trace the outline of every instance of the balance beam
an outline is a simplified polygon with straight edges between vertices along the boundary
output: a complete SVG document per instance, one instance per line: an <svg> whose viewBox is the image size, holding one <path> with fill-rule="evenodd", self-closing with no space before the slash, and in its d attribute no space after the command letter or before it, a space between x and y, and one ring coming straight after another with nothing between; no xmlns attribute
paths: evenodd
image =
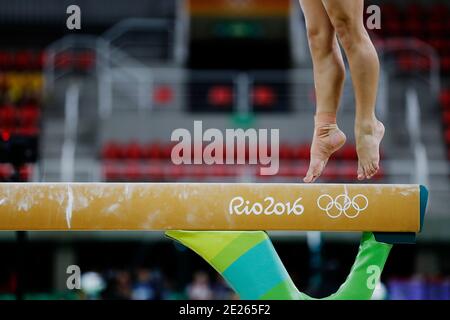
<svg viewBox="0 0 450 320"><path fill-rule="evenodd" d="M357 231L415 233L420 231L426 204L426 188L417 185L357 184L328 184L204 183L0 183L0 230L43 230L48 231L87 230L278 230Z"/></svg>

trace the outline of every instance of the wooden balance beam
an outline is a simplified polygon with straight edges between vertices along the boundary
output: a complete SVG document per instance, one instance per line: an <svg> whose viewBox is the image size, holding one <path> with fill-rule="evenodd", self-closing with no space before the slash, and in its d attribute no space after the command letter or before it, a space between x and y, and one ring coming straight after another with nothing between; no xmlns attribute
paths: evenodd
<svg viewBox="0 0 450 320"><path fill-rule="evenodd" d="M362 231L415 233L420 231L426 204L426 189L418 185L354 184L313 184L219 183L1 183L0 188L0 230L43 230L50 231L63 230L268 230Z"/></svg>
<svg viewBox="0 0 450 320"><path fill-rule="evenodd" d="M414 242L416 234L422 227L427 199L427 190L421 185L327 184L271 184L173 183L0 183L0 230L44 230L48 231L87 230L165 230L167 236L194 250L218 271L242 299L292 299L309 300L313 298L298 290L286 270L266 233L252 230L280 230L363 231L357 257L346 280L336 293L325 299L370 299L376 286L368 286L374 268L380 272L374 280L378 281L393 243Z"/></svg>

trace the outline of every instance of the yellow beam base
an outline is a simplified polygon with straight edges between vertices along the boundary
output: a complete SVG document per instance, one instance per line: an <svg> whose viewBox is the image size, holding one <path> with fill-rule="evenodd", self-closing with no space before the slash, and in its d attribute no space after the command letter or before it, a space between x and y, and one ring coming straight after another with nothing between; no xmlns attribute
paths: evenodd
<svg viewBox="0 0 450 320"><path fill-rule="evenodd" d="M204 183L4 183L0 187L0 230L190 230L299 230L338 231L407 232L418 232L420 223L419 185L332 184L266 184Z"/></svg>

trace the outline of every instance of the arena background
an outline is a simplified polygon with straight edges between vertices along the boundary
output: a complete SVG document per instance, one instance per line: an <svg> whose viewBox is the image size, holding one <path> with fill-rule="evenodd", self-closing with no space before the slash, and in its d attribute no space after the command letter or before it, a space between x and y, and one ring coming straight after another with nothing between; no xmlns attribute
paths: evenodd
<svg viewBox="0 0 450 320"><path fill-rule="evenodd" d="M271 182L300 182L307 168L314 110L314 91L312 69L302 13L297 2L286 0L130 0L124 1L0 0L0 179L4 181L69 182L123 181L138 182L164 181ZM450 195L450 5L445 1L367 1L381 7L381 30L369 30L378 50L382 66L377 112L387 127L382 147L382 169L375 181L379 183L422 183L430 188L430 204L424 230L419 236L417 245L395 246L388 261L376 299L450 299L450 212L447 201ZM220 277L199 257L155 232L0 232L0 299L237 299ZM194 120L203 120L204 127L225 128L280 128L280 171L275 177L260 176L253 166L174 166L170 159L170 133L177 128L192 129ZM319 298L335 291L345 278L356 254L359 234L287 232L272 232L271 236L282 259L298 287ZM320 182L355 182L357 157L351 142L329 164ZM347 79L339 117L345 132L352 132L354 112L351 82ZM78 265L83 273L80 290L67 290L68 265ZM81 30L68 30L66 8L75 3L81 10Z"/></svg>

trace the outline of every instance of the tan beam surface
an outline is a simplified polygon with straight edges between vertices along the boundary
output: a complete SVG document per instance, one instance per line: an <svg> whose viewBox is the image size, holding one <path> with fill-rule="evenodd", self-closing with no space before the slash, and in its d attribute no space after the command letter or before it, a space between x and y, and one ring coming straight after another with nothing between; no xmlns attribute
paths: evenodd
<svg viewBox="0 0 450 320"><path fill-rule="evenodd" d="M172 229L195 230L295 230L417 232L420 224L420 198L418 185L335 184L280 184L188 183L1 183L0 188L0 230L167 230Z"/></svg>

